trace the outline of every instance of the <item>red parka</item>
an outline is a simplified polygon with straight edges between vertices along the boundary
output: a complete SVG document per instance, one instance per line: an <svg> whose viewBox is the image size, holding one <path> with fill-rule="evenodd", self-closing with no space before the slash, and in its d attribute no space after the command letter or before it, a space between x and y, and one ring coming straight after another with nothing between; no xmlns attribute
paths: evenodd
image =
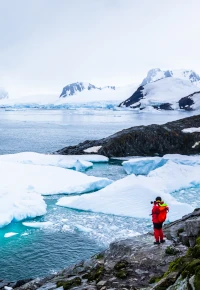
<svg viewBox="0 0 200 290"><path fill-rule="evenodd" d="M159 209L159 205L156 203L154 203L152 210L152 222L155 223L160 223L158 219L158 215L160 211Z"/></svg>

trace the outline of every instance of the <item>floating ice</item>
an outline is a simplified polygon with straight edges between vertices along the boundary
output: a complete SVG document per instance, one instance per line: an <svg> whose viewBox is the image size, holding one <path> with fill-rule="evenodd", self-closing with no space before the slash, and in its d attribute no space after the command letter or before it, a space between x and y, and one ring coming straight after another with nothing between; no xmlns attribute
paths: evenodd
<svg viewBox="0 0 200 290"><path fill-rule="evenodd" d="M189 165L191 166L200 165L200 155L190 156L186 155L174 154L168 154L161 157L146 157L134 158L127 161L124 161L122 164L127 174L144 175L146 175L150 172L155 169L163 166L164 165L170 160L178 164Z"/></svg>
<svg viewBox="0 0 200 290"><path fill-rule="evenodd" d="M66 197L61 198L57 203L57 205L89 211L93 211L111 214L143 218L148 218L151 211L150 201L155 199L156 196L161 196L168 204L170 208L168 216L169 220L171 221L181 217L186 214L192 211L193 207L185 203L181 203L171 196L170 193L181 189L197 186L200 186L200 166L194 166L194 167L185 165L177 164L169 160L165 165L149 173L147 177L142 175L136 176L134 174L117 181L103 189L97 192L80 196Z"/></svg>
<svg viewBox="0 0 200 290"><path fill-rule="evenodd" d="M9 232L5 234L4 237L7 238L17 235L19 233L13 232Z"/></svg>
<svg viewBox="0 0 200 290"><path fill-rule="evenodd" d="M89 154L87 155L51 155L43 154L32 152L21 152L21 153L2 155L0 155L0 161L13 162L26 164L43 165L54 166L71 169L75 169L78 171L82 171L92 167L92 163L103 162L108 162L108 158L104 156L100 155Z"/></svg>
<svg viewBox="0 0 200 290"><path fill-rule="evenodd" d="M1 202L0 205L0 228L8 224L13 220L22 220L26 218L33 218L37 216L44 215L46 212L46 205L41 195L62 194L80 194L101 189L111 183L113 182L106 178L99 178L85 175L85 174L72 170L51 166L45 166L5 162L0 161L0 174L1 178L0 197Z"/></svg>
<svg viewBox="0 0 200 290"><path fill-rule="evenodd" d="M127 174L133 174L137 175L141 174L142 175L146 175L151 171L155 169L164 165L167 161L168 160L163 159L160 157L148 157L146 158L137 158L131 159L128 161L124 161L122 164Z"/></svg>
<svg viewBox="0 0 200 290"><path fill-rule="evenodd" d="M46 228L52 226L53 223L49 221L45 222L22 222L23 225L27 227L38 228Z"/></svg>
<svg viewBox="0 0 200 290"><path fill-rule="evenodd" d="M84 171L89 168L93 166L93 163L86 161L81 160L77 160L75 164L76 171Z"/></svg>

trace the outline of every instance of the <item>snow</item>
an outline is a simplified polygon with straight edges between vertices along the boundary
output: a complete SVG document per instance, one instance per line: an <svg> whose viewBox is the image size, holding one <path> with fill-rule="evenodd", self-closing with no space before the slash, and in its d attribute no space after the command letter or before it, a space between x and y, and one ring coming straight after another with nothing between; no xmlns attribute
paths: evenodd
<svg viewBox="0 0 200 290"><path fill-rule="evenodd" d="M53 223L49 221L45 222L22 222L23 225L27 227L38 228L46 228L52 226Z"/></svg>
<svg viewBox="0 0 200 290"><path fill-rule="evenodd" d="M141 107L145 107L155 105L159 105L163 103L168 103L172 104L172 108L175 109L179 109L178 101L183 97L187 96L195 92L199 91L199 88L193 84L189 81L176 78L172 77L168 77L152 83L148 83L148 84L144 86L143 93L144 99L140 99ZM197 104L195 108L198 108Z"/></svg>
<svg viewBox="0 0 200 290"><path fill-rule="evenodd" d="M200 127L194 128L196 127L191 127L193 128L186 128L181 131L184 133L190 133L199 132L200 134Z"/></svg>
<svg viewBox="0 0 200 290"><path fill-rule="evenodd" d="M165 165L151 172L146 176L141 175L137 176L133 174L115 182L103 189L97 192L80 196L64 197L58 200L57 205L88 211L100 212L110 214L143 218L148 218L151 211L150 201L154 200L156 196L161 196L163 200L168 203L170 210L167 218L171 221L180 218L193 210L193 207L185 203L181 203L169 194L181 189L200 186L200 166L192 166L177 164L169 160Z"/></svg>
<svg viewBox="0 0 200 290"><path fill-rule="evenodd" d="M194 71L186 69L165 70L162 70L158 68L148 70L147 77L143 80L142 85L146 85L148 83L156 81L162 79L162 78L171 77L177 78L190 81L192 83L200 87L200 76L195 73Z"/></svg>
<svg viewBox="0 0 200 290"><path fill-rule="evenodd" d="M17 235L19 233L13 232L9 232L5 234L4 237L7 238Z"/></svg>
<svg viewBox="0 0 200 290"><path fill-rule="evenodd" d="M99 178L91 176L88 176L80 172L53 166L25 164L10 162L4 162L0 160L0 174L1 178L0 197L1 202L0 205L0 227L2 227L14 220L18 221L27 218L31 218L46 214L46 204L43 199L42 195L61 194L80 194L101 189L111 183L113 182L106 178Z"/></svg>
<svg viewBox="0 0 200 290"><path fill-rule="evenodd" d="M100 155L89 154L87 155L51 155L43 154L32 152L24 152L20 153L3 155L0 155L0 161L13 162L26 164L45 165L54 166L71 169L75 169L78 171L83 171L93 166L92 162L93 163L102 162L108 162L108 158L104 156Z"/></svg>
<svg viewBox="0 0 200 290"><path fill-rule="evenodd" d="M87 153L97 153L100 149L102 146L95 146L88 148L84 150L83 151Z"/></svg>

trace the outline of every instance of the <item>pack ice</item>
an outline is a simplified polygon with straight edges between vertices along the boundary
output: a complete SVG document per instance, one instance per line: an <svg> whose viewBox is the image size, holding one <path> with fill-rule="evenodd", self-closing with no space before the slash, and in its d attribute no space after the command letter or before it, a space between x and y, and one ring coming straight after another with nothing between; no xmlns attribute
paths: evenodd
<svg viewBox="0 0 200 290"><path fill-rule="evenodd" d="M164 201L169 205L170 209L168 216L168 220L172 221L194 210L193 207L185 203L178 202L175 198L170 195L170 193L182 189L196 186L200 186L200 166L190 166L176 163L170 160L165 165L152 171L146 176L140 175L136 176L133 174L115 182L103 189L97 192L80 196L64 197L58 200L57 205L89 211L102 212L102 213L144 218L150 218L151 208L150 201L155 200L156 196L161 196Z"/></svg>

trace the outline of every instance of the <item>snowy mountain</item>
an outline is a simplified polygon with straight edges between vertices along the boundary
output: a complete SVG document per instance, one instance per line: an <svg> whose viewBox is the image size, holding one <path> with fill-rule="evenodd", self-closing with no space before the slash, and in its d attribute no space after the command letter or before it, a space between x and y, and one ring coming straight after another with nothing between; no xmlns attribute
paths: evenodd
<svg viewBox="0 0 200 290"><path fill-rule="evenodd" d="M0 88L0 99L8 99L8 93L2 88Z"/></svg>
<svg viewBox="0 0 200 290"><path fill-rule="evenodd" d="M166 77L159 80L149 83L142 85L134 92L132 96L123 102L118 106L123 107L127 107L143 109L149 107L156 109L166 109L164 110L183 109L187 110L196 109L200 109L200 88L196 86L193 82L184 79L172 77ZM155 75L156 74L151 74L151 80ZM156 76L161 75L161 72Z"/></svg>
<svg viewBox="0 0 200 290"><path fill-rule="evenodd" d="M165 70L165 71L158 68L157 68L149 70L149 71L144 79L141 84L143 86L147 84L158 80L164 78L169 77L173 77L190 81L192 83L200 87L200 76L197 74L192 70L186 70L182 69L176 70Z"/></svg>
<svg viewBox="0 0 200 290"><path fill-rule="evenodd" d="M77 92L81 92L85 90L87 91L92 90L102 90L106 88L113 90L115 90L115 86L109 86L101 88L102 87L97 87L89 83L77 82L68 85L64 87L60 96L61 98L65 98L66 97L75 95Z"/></svg>
<svg viewBox="0 0 200 290"><path fill-rule="evenodd" d="M88 83L75 83L65 87L60 97L58 98L59 94L49 94L31 95L13 99L4 99L0 100L0 107L8 109L38 108L43 109L76 109L80 108L103 109L109 109L113 108L118 107L119 102L121 102L126 98L128 98L137 87L135 84L122 87L109 87L98 88Z"/></svg>

